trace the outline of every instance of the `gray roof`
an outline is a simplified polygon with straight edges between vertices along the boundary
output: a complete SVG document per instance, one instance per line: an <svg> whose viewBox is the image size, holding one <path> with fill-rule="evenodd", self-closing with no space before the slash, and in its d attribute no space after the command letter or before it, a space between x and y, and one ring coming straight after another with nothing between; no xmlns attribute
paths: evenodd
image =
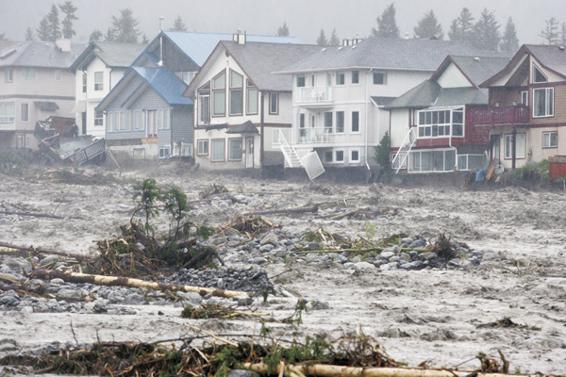
<svg viewBox="0 0 566 377"><path fill-rule="evenodd" d="M11 66L34 67L54 68L69 69L77 57L85 48L85 44L71 44L71 52L63 52L52 42L32 41L26 42L11 42L0 44L0 66Z"/></svg>
<svg viewBox="0 0 566 377"><path fill-rule="evenodd" d="M257 134L259 133L257 127L249 120L239 125L228 127L227 134L239 134L250 133Z"/></svg>
<svg viewBox="0 0 566 377"><path fill-rule="evenodd" d="M498 53L478 50L463 42L422 39L369 38L360 42L356 46L329 47L321 49L315 54L285 68L281 73L287 73L354 68L367 68L395 70L435 71L440 64L447 55L484 56L498 56Z"/></svg>
<svg viewBox="0 0 566 377"><path fill-rule="evenodd" d="M72 65L71 69L82 69L90 63L94 57L99 57L108 67L115 68L128 68L145 47L145 45L139 44L112 42L95 42L89 44L87 48L79 55Z"/></svg>
<svg viewBox="0 0 566 377"><path fill-rule="evenodd" d="M192 105L192 99L182 96L186 88L186 84L173 73L169 69L164 68L134 67L130 68L134 71L147 82L150 87L154 90L170 105Z"/></svg>
<svg viewBox="0 0 566 377"><path fill-rule="evenodd" d="M558 46L538 45L526 45L526 47L540 63L554 71L562 75L566 75L566 50L562 47Z"/></svg>
<svg viewBox="0 0 566 377"><path fill-rule="evenodd" d="M396 99L396 97L378 96L372 96L371 98L376 105L381 106L386 106Z"/></svg>
<svg viewBox="0 0 566 377"><path fill-rule="evenodd" d="M473 85L479 86L484 81L498 72L503 69L510 59L507 57L490 57L458 56L451 55L450 58L472 82Z"/></svg>

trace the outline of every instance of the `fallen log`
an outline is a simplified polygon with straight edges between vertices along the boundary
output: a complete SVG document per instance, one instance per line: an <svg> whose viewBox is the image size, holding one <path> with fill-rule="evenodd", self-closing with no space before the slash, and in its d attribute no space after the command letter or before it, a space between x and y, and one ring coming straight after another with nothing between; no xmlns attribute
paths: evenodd
<svg viewBox="0 0 566 377"><path fill-rule="evenodd" d="M15 215L27 217L47 218L56 219L64 219L66 218L62 216L43 213L36 212L18 211L14 211L2 210L1 212L0 210L0 215Z"/></svg>
<svg viewBox="0 0 566 377"><path fill-rule="evenodd" d="M313 206L302 207L294 208L290 208L278 209L259 211L245 213L244 216L256 216L267 215L288 214L311 213L317 213L319 208L316 204Z"/></svg>
<svg viewBox="0 0 566 377"><path fill-rule="evenodd" d="M402 368L380 367L354 367L318 364L303 365L286 365L284 375L289 376L296 375L297 371L306 376L327 377L464 377L472 375L476 377L542 377L537 374L529 375L516 375L500 373L486 373L470 371L464 371L433 369ZM272 372L267 364L261 363L254 364L250 363L245 363L240 367L253 371L262 375L270 375Z"/></svg>
<svg viewBox="0 0 566 377"><path fill-rule="evenodd" d="M87 283L96 285L111 286L119 286L139 288L166 291L178 291L198 293L202 296L208 296L208 295L227 298L249 298L249 294L245 292L193 286L178 284L169 284L147 281L139 279L123 277L99 275L79 273L70 273L52 270L38 269L31 272L31 277L46 280L50 280L55 278L59 278L67 282L76 283Z"/></svg>
<svg viewBox="0 0 566 377"><path fill-rule="evenodd" d="M3 251L0 250L0 254L17 254L26 257L30 254L35 255L54 255L61 256L67 258L72 258L78 261L88 261L92 259L87 256L72 254L50 249L38 248L31 246L22 246L0 241L0 248L5 248L14 250L17 252Z"/></svg>

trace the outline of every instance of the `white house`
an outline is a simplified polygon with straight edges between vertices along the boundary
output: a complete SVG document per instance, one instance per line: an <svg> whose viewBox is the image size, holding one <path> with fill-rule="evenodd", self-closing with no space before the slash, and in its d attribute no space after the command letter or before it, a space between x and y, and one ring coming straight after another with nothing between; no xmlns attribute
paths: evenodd
<svg viewBox="0 0 566 377"><path fill-rule="evenodd" d="M315 150L325 166L345 167L373 165L374 148L389 129L389 113L384 108L391 100L429 78L447 55L452 54L470 55L475 53L469 46L456 42L438 40L372 38L364 40L345 40L343 46L322 48L316 53L279 72L293 75L293 124L286 164L290 167L301 167L301 156Z"/></svg>
<svg viewBox="0 0 566 377"><path fill-rule="evenodd" d="M94 42L89 45L73 63L71 69L75 75L75 119L81 135L88 135L101 138L105 136L105 125L104 114L94 110L100 102L121 79L129 66L140 53L144 46L139 44L132 44L112 42Z"/></svg>
<svg viewBox="0 0 566 377"><path fill-rule="evenodd" d="M272 165L283 165L283 156L280 149L280 135L289 137L292 121L292 110L291 101L292 79L290 75L280 75L272 73L318 50L316 46L300 44L284 43L255 42L247 41L245 34L239 34L235 41L220 41L187 89L186 94L192 97L195 105L195 125L196 162L206 169L234 169L257 168Z"/></svg>

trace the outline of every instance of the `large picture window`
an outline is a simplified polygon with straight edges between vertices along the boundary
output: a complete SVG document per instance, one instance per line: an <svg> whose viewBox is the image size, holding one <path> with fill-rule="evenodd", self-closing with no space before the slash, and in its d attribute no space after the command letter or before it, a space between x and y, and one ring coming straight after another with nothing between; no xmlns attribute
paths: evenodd
<svg viewBox="0 0 566 377"><path fill-rule="evenodd" d="M230 115L243 115L243 75L240 74L230 69Z"/></svg>
<svg viewBox="0 0 566 377"><path fill-rule="evenodd" d="M223 72L216 76L212 81L213 107L213 116L224 116L226 113L226 74L223 70Z"/></svg>
<svg viewBox="0 0 566 377"><path fill-rule="evenodd" d="M225 139L214 139L212 140L211 141L211 161L216 162L220 162L225 161Z"/></svg>
<svg viewBox="0 0 566 377"><path fill-rule="evenodd" d="M459 137L464 136L464 119L463 108L448 110L427 110L418 112L418 138L438 138L454 136Z"/></svg>
<svg viewBox="0 0 566 377"><path fill-rule="evenodd" d="M533 89L533 117L550 117L554 116L554 88L541 88L539 89Z"/></svg>

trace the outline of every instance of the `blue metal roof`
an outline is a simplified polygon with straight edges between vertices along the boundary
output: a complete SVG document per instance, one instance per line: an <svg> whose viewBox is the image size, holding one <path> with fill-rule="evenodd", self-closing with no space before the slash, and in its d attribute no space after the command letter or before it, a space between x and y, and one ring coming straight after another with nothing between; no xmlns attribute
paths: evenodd
<svg viewBox="0 0 566 377"><path fill-rule="evenodd" d="M189 98L182 95L188 86L172 72L165 68L132 67L133 70L149 84L151 88L157 92L161 97L171 105L193 105L193 101Z"/></svg>
<svg viewBox="0 0 566 377"><path fill-rule="evenodd" d="M231 41L234 34L226 33L209 33L187 32L163 32L170 39L188 56L201 67L208 57L220 41ZM283 37L264 35L246 35L246 40L252 42L287 43L300 43L299 39L295 37Z"/></svg>

